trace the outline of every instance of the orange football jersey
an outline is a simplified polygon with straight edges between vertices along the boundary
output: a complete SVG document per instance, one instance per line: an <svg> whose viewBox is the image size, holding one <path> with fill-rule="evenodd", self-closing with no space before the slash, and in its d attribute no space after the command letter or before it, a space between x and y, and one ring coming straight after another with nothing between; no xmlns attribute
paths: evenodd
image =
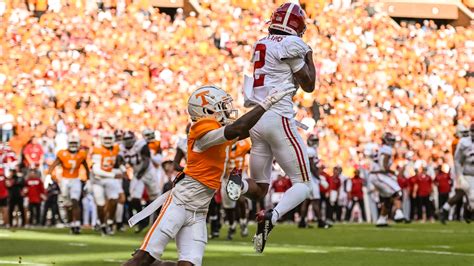
<svg viewBox="0 0 474 266"><path fill-rule="evenodd" d="M76 153L72 153L67 150L61 150L57 153L57 157L60 161L62 166L62 177L67 178L75 178L79 177L79 170L81 165L87 158L87 153L86 151L81 149Z"/></svg>
<svg viewBox="0 0 474 266"><path fill-rule="evenodd" d="M92 156L96 155L100 155L101 159L101 169L105 171L110 172L112 171L119 153L119 147L116 143L112 148L113 149L108 149L102 146L98 147L94 147L93 151L92 152Z"/></svg>
<svg viewBox="0 0 474 266"><path fill-rule="evenodd" d="M251 147L251 144L249 140L245 139L237 142L233 145L229 155L229 161L228 166L230 171L234 168L235 168L243 170L245 167L245 158L246 154L250 151Z"/></svg>
<svg viewBox="0 0 474 266"><path fill-rule="evenodd" d="M210 131L217 129L221 127L220 123L211 118L204 118L199 120L191 126L187 141L188 159L187 164L184 170L184 173L210 188L217 190L220 186L221 180L226 171L226 165L230 148L232 141L228 141L222 144L211 147L205 151L200 153L193 151L193 147L196 140L200 138Z"/></svg>
<svg viewBox="0 0 474 266"><path fill-rule="evenodd" d="M159 152L160 150L160 141L156 140L154 140L150 142L149 141L148 146L152 154L155 154Z"/></svg>

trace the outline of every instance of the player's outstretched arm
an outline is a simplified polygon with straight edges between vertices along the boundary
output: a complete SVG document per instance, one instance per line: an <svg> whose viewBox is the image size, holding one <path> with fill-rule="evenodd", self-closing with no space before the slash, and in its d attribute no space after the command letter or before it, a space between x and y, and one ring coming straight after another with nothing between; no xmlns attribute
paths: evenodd
<svg viewBox="0 0 474 266"><path fill-rule="evenodd" d="M232 140L237 138L242 139L249 137L249 132L252 127L256 124L261 117L271 106L279 101L287 95L294 93L296 89L280 92L269 95L265 100L260 103L250 111L248 112L231 124L226 126L224 130L224 137L228 140Z"/></svg>
<svg viewBox="0 0 474 266"><path fill-rule="evenodd" d="M315 67L312 56L312 52L311 50L306 53L304 60L305 60L305 65L298 71L294 73L295 78L298 83L302 89L306 92L310 93L314 91L315 87L316 77L316 72Z"/></svg>
<svg viewBox="0 0 474 266"><path fill-rule="evenodd" d="M56 158L49 168L48 167L47 175L51 175L54 170L57 166L61 164L61 160L60 162L59 158Z"/></svg>
<svg viewBox="0 0 474 266"><path fill-rule="evenodd" d="M144 175L149 165L151 158L151 153L147 145L145 145L140 152L143 159L142 160L140 169L137 171L136 178L139 179Z"/></svg>

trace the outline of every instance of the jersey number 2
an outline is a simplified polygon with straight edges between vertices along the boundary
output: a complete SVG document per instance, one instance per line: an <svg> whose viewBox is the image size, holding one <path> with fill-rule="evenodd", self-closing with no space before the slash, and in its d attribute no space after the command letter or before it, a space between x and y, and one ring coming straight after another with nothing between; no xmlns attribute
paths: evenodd
<svg viewBox="0 0 474 266"><path fill-rule="evenodd" d="M253 75L254 77L253 88L260 87L264 85L264 82L265 74L259 74L257 79L256 76L255 71L258 69L262 68L265 64L266 48L265 44L257 44L255 48L254 56L255 60L258 52L258 60L254 61L254 71Z"/></svg>

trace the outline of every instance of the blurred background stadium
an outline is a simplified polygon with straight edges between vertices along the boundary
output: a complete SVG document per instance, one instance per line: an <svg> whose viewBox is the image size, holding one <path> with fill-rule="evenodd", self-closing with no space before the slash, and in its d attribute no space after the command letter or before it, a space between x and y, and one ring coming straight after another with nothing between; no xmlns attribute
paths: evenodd
<svg viewBox="0 0 474 266"><path fill-rule="evenodd" d="M109 130L132 130L138 134L148 128L154 130L160 143L163 161L174 159L179 141L184 137L187 123L186 104L189 94L203 84L216 84L236 98L236 106L243 110L242 84L244 75L252 72L251 57L252 45L268 32L266 24L273 10L284 1L228 0L0 0L0 104L1 176L6 177L11 170L38 169L44 183L44 174L55 158L57 151L66 148L68 134L75 133L80 136L82 148L86 149L98 144L101 132ZM313 48L318 77L317 88L313 94L296 94L297 119L309 127L303 134L317 134L320 140L319 155L330 180L333 166L341 166L345 177L352 178L355 169L368 170L370 156L384 131L389 130L397 136L395 165L401 183L420 174L427 174L434 181L430 186L430 211L407 213L407 218L424 221L435 220L439 204L439 185L436 181L437 175L448 174L453 164L453 152L462 130L474 120L474 0L388 0L378 1L334 0L299 0L308 15L308 28L303 39ZM10 221L2 214L3 225L20 227L31 224L29 211L10 210ZM1 183L5 191L17 189L24 208L31 202L27 183L8 183L4 177ZM161 168L162 187L169 182L175 172ZM414 187L407 182L404 187L406 205L410 203ZM50 181L46 180L41 203L47 200ZM462 220L462 209L460 205L450 218ZM346 212L347 197L340 202L341 213ZM348 220L361 220L357 210ZM342 214L334 220L345 220ZM297 213L291 220L299 220ZM83 221L86 226L96 224ZM82 179L87 179L83 170Z"/></svg>

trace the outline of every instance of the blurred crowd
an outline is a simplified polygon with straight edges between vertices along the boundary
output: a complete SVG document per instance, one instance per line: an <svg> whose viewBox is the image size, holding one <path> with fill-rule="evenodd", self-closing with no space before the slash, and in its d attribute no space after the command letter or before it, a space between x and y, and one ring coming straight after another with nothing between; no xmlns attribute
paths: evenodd
<svg viewBox="0 0 474 266"><path fill-rule="evenodd" d="M139 131L148 127L158 131L165 160L173 157L178 140L184 132L188 120L185 109L187 97L194 89L203 84L214 84L231 93L238 108L243 108L241 91L244 73L252 73L250 61L253 43L266 34L266 22L277 4L269 1L200 1L202 9L200 13L191 12L187 17L180 8L172 16L150 6L148 1L98 1L92 0L60 1L47 0L25 1L0 1L0 141L8 143L12 154L27 164L38 164L40 175L54 159L57 151L66 147L67 133L78 132L83 146L93 147L101 131L118 129ZM308 28L303 38L313 49L318 75L318 87L313 94L296 94L297 118L310 128L303 134L316 133L320 139L319 155L326 168L341 166L345 175L350 176L364 163L368 153L386 129L393 132L398 139L395 163L399 169L413 161L432 170L444 164L452 165L452 146L456 124L469 122L474 111L474 27L439 26L432 21L395 23L374 4L342 1L337 6L326 1L300 0L308 15ZM433 170L430 176L433 181L436 175ZM413 169L408 177L416 175Z"/></svg>

